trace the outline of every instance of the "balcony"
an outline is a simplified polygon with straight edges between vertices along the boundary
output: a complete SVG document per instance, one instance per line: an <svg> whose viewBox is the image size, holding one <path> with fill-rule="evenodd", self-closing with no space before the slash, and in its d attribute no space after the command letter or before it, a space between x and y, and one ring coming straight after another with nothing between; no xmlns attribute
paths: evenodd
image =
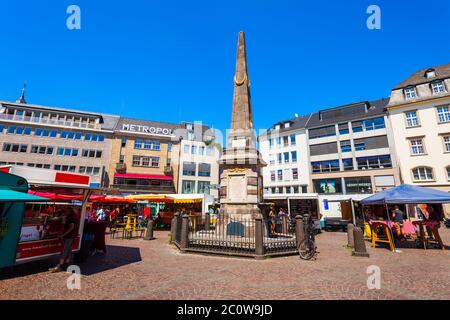
<svg viewBox="0 0 450 320"><path fill-rule="evenodd" d="M116 163L116 172L119 173L126 173L127 169L127 167L125 163Z"/></svg>

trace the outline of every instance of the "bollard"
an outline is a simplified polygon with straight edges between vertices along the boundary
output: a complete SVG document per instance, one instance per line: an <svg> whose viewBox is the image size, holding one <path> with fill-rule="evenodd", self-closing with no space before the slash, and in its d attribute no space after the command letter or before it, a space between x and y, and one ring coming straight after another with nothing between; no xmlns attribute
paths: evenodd
<svg viewBox="0 0 450 320"><path fill-rule="evenodd" d="M154 223L153 219L150 218L149 222L148 222L144 237L144 240L152 240L154 239L153 234L153 229Z"/></svg>
<svg viewBox="0 0 450 320"><path fill-rule="evenodd" d="M349 223L347 226L347 236L348 242L347 247L352 248L354 248L354 228L355 228L353 224Z"/></svg>
<svg viewBox="0 0 450 320"><path fill-rule="evenodd" d="M176 233L176 229L177 215L175 215L173 219L172 217L171 224L170 231L171 229L170 236L170 243L174 243L175 241Z"/></svg>
<svg viewBox="0 0 450 320"><path fill-rule="evenodd" d="M362 229L358 227L354 227L353 231L354 245L354 249L352 253L354 256L363 257L369 257L369 254L366 249L366 246L364 238L364 234Z"/></svg>
<svg viewBox="0 0 450 320"><path fill-rule="evenodd" d="M295 217L296 221L295 229L296 231L296 235L297 249L299 246L301 241L304 240L305 236L305 233L303 220L302 216L298 215Z"/></svg>
<svg viewBox="0 0 450 320"><path fill-rule="evenodd" d="M264 234L264 225L263 218L261 214L258 214L255 218L255 258L259 260L263 259L264 253L264 244L263 240Z"/></svg>
<svg viewBox="0 0 450 320"><path fill-rule="evenodd" d="M182 216L181 236L181 239L180 248L182 252L186 251L189 241L189 216L186 214Z"/></svg>
<svg viewBox="0 0 450 320"><path fill-rule="evenodd" d="M205 231L209 231L210 229L210 220L209 213L206 213L205 218L206 218L205 225Z"/></svg>

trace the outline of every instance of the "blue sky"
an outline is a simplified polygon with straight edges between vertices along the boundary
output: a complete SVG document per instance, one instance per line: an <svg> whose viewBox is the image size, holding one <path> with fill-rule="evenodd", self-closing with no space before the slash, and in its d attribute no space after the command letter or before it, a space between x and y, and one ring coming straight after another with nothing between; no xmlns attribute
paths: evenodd
<svg viewBox="0 0 450 320"><path fill-rule="evenodd" d="M229 128L232 101L237 33L245 30L255 123L255 128L266 128L275 122L293 117L295 113L302 114L355 101L376 99L389 96L390 89L417 69L450 62L450 2L446 0L423 1L397 0L312 1L300 0L283 1L255 0L200 1L150 0L107 1L103 0L59 0L1 1L0 15L0 100L14 100L18 97L23 81L27 80L27 100L31 103L109 113L154 120L174 122L200 120L219 129ZM366 9L371 3L381 6L382 30L369 30L366 26ZM81 30L67 30L66 25L66 9L71 3L81 7Z"/></svg>

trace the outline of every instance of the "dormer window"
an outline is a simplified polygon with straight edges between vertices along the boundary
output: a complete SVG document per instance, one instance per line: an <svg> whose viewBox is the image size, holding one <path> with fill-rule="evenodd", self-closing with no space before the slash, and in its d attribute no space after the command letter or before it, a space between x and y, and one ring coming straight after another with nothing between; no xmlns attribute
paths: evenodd
<svg viewBox="0 0 450 320"><path fill-rule="evenodd" d="M288 122L287 121L284 125L284 128L289 128L290 127L290 123Z"/></svg>
<svg viewBox="0 0 450 320"><path fill-rule="evenodd" d="M278 124L276 125L275 126L275 130L279 130L280 129L280 125Z"/></svg>
<svg viewBox="0 0 450 320"><path fill-rule="evenodd" d="M445 92L445 89L443 81L436 81L431 84L433 94L437 94L440 93Z"/></svg>
<svg viewBox="0 0 450 320"><path fill-rule="evenodd" d="M435 78L436 76L435 69L428 69L425 73L426 78Z"/></svg>
<svg viewBox="0 0 450 320"><path fill-rule="evenodd" d="M415 87L407 87L409 88L405 88L404 91L406 99L412 99L417 97L417 95Z"/></svg>

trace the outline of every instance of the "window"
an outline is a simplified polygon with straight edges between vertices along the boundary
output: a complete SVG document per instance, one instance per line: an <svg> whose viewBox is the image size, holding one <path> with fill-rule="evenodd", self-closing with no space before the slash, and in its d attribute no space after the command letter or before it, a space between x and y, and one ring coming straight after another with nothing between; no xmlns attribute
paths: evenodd
<svg viewBox="0 0 450 320"><path fill-rule="evenodd" d="M4 125L1 125L0 123L0 134L4 133L3 132L4 127L5 129Z"/></svg>
<svg viewBox="0 0 450 320"><path fill-rule="evenodd" d="M392 164L391 159L389 155L382 155L380 156L364 157L356 158L358 169L359 170L375 169L390 168L392 167Z"/></svg>
<svg viewBox="0 0 450 320"><path fill-rule="evenodd" d="M283 154L279 153L277 155L278 160L278 164L281 164L282 162L282 155Z"/></svg>
<svg viewBox="0 0 450 320"><path fill-rule="evenodd" d="M137 156L134 155L132 159L132 165L135 166L140 166L141 160L140 162L140 158L141 157Z"/></svg>
<svg viewBox="0 0 450 320"><path fill-rule="evenodd" d="M297 161L297 151L292 151L291 154L291 159L292 163L296 163Z"/></svg>
<svg viewBox="0 0 450 320"><path fill-rule="evenodd" d="M338 125L339 134L343 135L345 134L349 134L349 128L348 123L343 123Z"/></svg>
<svg viewBox="0 0 450 320"><path fill-rule="evenodd" d="M284 161L285 163L289 163L289 152L285 152L284 155Z"/></svg>
<svg viewBox="0 0 450 320"><path fill-rule="evenodd" d="M346 192L350 194L353 193L372 193L372 186L370 177L353 177L351 178L345 178L345 182Z"/></svg>
<svg viewBox="0 0 450 320"><path fill-rule="evenodd" d="M119 163L122 164L125 162L125 156L124 155L120 155L119 158Z"/></svg>
<svg viewBox="0 0 450 320"><path fill-rule="evenodd" d="M412 99L417 97L416 91L415 87L409 87L404 89L404 92L406 99Z"/></svg>
<svg viewBox="0 0 450 320"><path fill-rule="evenodd" d="M351 152L352 150L351 145L349 140L345 141L341 141L341 152L343 153L347 152Z"/></svg>
<svg viewBox="0 0 450 320"><path fill-rule="evenodd" d="M366 150L366 148L365 143L356 143L355 146L355 151L361 151Z"/></svg>
<svg viewBox="0 0 450 320"><path fill-rule="evenodd" d="M50 137L55 138L57 137L57 131L53 130L51 131L50 132Z"/></svg>
<svg viewBox="0 0 450 320"><path fill-rule="evenodd" d="M121 145L122 149L124 147L126 147L127 139L126 138L122 138L121 141Z"/></svg>
<svg viewBox="0 0 450 320"><path fill-rule="evenodd" d="M292 179L294 180L298 180L298 169L296 168L292 168Z"/></svg>
<svg viewBox="0 0 450 320"><path fill-rule="evenodd" d="M195 191L195 181L185 180L183 180L182 183L182 193L185 194L193 194Z"/></svg>
<svg viewBox="0 0 450 320"><path fill-rule="evenodd" d="M437 94L440 93L445 92L445 89L443 81L436 81L431 84L433 94Z"/></svg>
<svg viewBox="0 0 450 320"><path fill-rule="evenodd" d="M280 146L281 146L281 137L277 137L276 141L277 139L277 145Z"/></svg>
<svg viewBox="0 0 450 320"><path fill-rule="evenodd" d="M319 180L313 180L313 186L316 193L323 194L329 194L342 193L342 183L341 179L321 179Z"/></svg>
<svg viewBox="0 0 450 320"><path fill-rule="evenodd" d="M10 126L9 128L8 126L7 133L10 134L14 134L16 130L16 127L14 126Z"/></svg>
<svg viewBox="0 0 450 320"><path fill-rule="evenodd" d="M197 192L201 194L210 194L210 182L208 181L198 181L198 185Z"/></svg>
<svg viewBox="0 0 450 320"><path fill-rule="evenodd" d="M369 131L379 129L385 128L385 124L383 116L378 118L371 119L365 120L363 122L363 127L365 131Z"/></svg>
<svg viewBox="0 0 450 320"><path fill-rule="evenodd" d="M269 163L270 165L274 165L275 163L274 155L270 155Z"/></svg>
<svg viewBox="0 0 450 320"><path fill-rule="evenodd" d="M288 181L291 180L291 170L287 169L284 169L284 173L283 175L284 181Z"/></svg>
<svg viewBox="0 0 450 320"><path fill-rule="evenodd" d="M433 172L432 168L426 167L419 167L412 170L413 175L413 179L416 181L429 181L433 180Z"/></svg>
<svg viewBox="0 0 450 320"><path fill-rule="evenodd" d="M202 145L199 149L199 154L201 155L205 155L205 147L203 146Z"/></svg>
<svg viewBox="0 0 450 320"><path fill-rule="evenodd" d="M275 171L271 171L270 173L271 181L276 181Z"/></svg>
<svg viewBox="0 0 450 320"><path fill-rule="evenodd" d="M32 121L38 123L40 119L41 114L39 113L41 112L34 112L33 119Z"/></svg>
<svg viewBox="0 0 450 320"><path fill-rule="evenodd" d="M446 152L450 152L450 135L445 135L447 136L443 136L444 150Z"/></svg>
<svg viewBox="0 0 450 320"><path fill-rule="evenodd" d="M438 117L440 123L445 122L449 122L450 120L450 111L448 106L439 106L441 107L437 107Z"/></svg>
<svg viewBox="0 0 450 320"><path fill-rule="evenodd" d="M446 166L447 179L450 180L450 166L448 166L447 168Z"/></svg>
<svg viewBox="0 0 450 320"><path fill-rule="evenodd" d="M352 122L352 131L355 133L362 132L363 130L363 126L362 121L354 121L356 122Z"/></svg>
<svg viewBox="0 0 450 320"><path fill-rule="evenodd" d="M416 139L412 139L410 140L411 152L412 155L421 155L425 154L425 152L422 138L418 138Z"/></svg>
<svg viewBox="0 0 450 320"><path fill-rule="evenodd" d="M339 160L332 160L328 161L314 162L311 163L312 171L313 173L330 172L340 171Z"/></svg>
<svg viewBox="0 0 450 320"><path fill-rule="evenodd" d="M24 128L22 127L17 127L16 132L17 135L22 135L24 130Z"/></svg>
<svg viewBox="0 0 450 320"><path fill-rule="evenodd" d="M347 159L342 159L343 166L343 170L345 171L349 171L354 170L353 161L352 157Z"/></svg>
<svg viewBox="0 0 450 320"><path fill-rule="evenodd" d="M269 139L269 148L272 149L273 147L273 139Z"/></svg>
<svg viewBox="0 0 450 320"><path fill-rule="evenodd" d="M103 135L99 135L98 137L98 141L101 142L103 142L105 140L105 136Z"/></svg>
<svg viewBox="0 0 450 320"><path fill-rule="evenodd" d="M198 168L198 176L206 177L210 177L211 175L211 165L207 163L199 163Z"/></svg>
<svg viewBox="0 0 450 320"><path fill-rule="evenodd" d="M277 171L278 181L282 181L283 179L283 172L281 169Z"/></svg>
<svg viewBox="0 0 450 320"><path fill-rule="evenodd" d="M296 144L296 138L295 134L291 134L290 137L291 146L295 146Z"/></svg>
<svg viewBox="0 0 450 320"><path fill-rule="evenodd" d="M60 138L64 138L63 139L67 138L68 133L66 131L62 131L60 134ZM35 134L36 136L36 132L35 130Z"/></svg>
<svg viewBox="0 0 450 320"><path fill-rule="evenodd" d="M15 115L16 120L23 120L24 116L24 111L22 110L17 110L16 113L16 117Z"/></svg>
<svg viewBox="0 0 450 320"><path fill-rule="evenodd" d="M419 126L419 123L417 113L416 111L410 111L405 113L406 119L406 127L414 127Z"/></svg>
<svg viewBox="0 0 450 320"><path fill-rule="evenodd" d="M102 151L101 150L97 150L95 156L97 158L101 158L102 156Z"/></svg>
<svg viewBox="0 0 450 320"><path fill-rule="evenodd" d="M137 149L142 149L142 147L143 141L140 139L136 139L134 143L134 148Z"/></svg>
<svg viewBox="0 0 450 320"><path fill-rule="evenodd" d="M284 147L289 146L289 137L288 136L284 136L283 139L283 145L286 146Z"/></svg>
<svg viewBox="0 0 450 320"><path fill-rule="evenodd" d="M197 146L192 145L191 150L191 154L196 155L197 153Z"/></svg>
<svg viewBox="0 0 450 320"><path fill-rule="evenodd" d="M1 149L5 152L11 152L26 153L28 148L28 145L22 144L18 144L4 143L3 145L3 149Z"/></svg>
<svg viewBox="0 0 450 320"><path fill-rule="evenodd" d="M147 150L160 150L160 142L158 141L148 140L144 140L143 143L143 148Z"/></svg>
<svg viewBox="0 0 450 320"><path fill-rule="evenodd" d="M190 146L188 145L184 145L184 152L185 154L189 154L190 150Z"/></svg>
<svg viewBox="0 0 450 320"><path fill-rule="evenodd" d="M188 176L195 176L196 174L196 164L193 162L183 162L183 175Z"/></svg>

